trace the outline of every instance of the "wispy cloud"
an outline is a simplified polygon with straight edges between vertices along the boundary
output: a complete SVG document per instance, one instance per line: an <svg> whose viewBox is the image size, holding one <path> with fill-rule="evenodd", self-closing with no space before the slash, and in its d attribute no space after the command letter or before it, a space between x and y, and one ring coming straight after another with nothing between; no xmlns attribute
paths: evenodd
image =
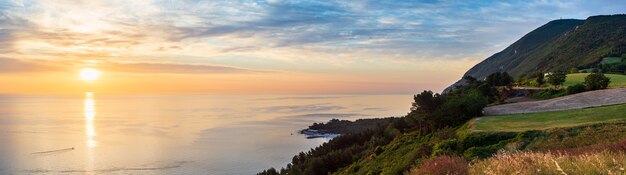
<svg viewBox="0 0 626 175"><path fill-rule="evenodd" d="M273 73L271 71L247 69L234 67L214 65L198 64L171 63L165 62L110 62L91 62L90 64L95 64L97 68L108 71L116 72L139 73L158 73L181 74L222 74L245 73ZM62 71L71 68L79 67L85 63L66 61L34 60L25 60L6 58L0 58L0 73L38 72Z"/></svg>
<svg viewBox="0 0 626 175"><path fill-rule="evenodd" d="M99 1L77 0L0 1L0 57L16 59L20 65L39 60L72 65L76 65L85 60L97 60L100 66L112 70L129 72L195 74L280 72L282 76L291 73L321 77L332 75L323 80L349 84L357 77L377 77L363 81L368 85L352 84L363 88L394 79L389 85L407 90L418 84L397 83L411 79L427 83L435 78L441 87L456 80L471 65L504 48L536 27L559 18L585 18L592 15L626 13L626 3L607 0L587 1L577 0L571 1L557 0L457 1L443 0L421 1L377 1L373 0L351 1L332 0L328 1L308 0L261 0L169 1L155 0L137 1L115 0ZM25 66L3 66L5 71L36 70ZM433 69L434 64L452 67L448 69Z"/></svg>
<svg viewBox="0 0 626 175"><path fill-rule="evenodd" d="M0 58L0 73L8 73L29 72L41 72L59 70L57 66L46 64L46 61L32 62L34 61L25 61L16 59L4 58Z"/></svg>
<svg viewBox="0 0 626 175"><path fill-rule="evenodd" d="M234 67L213 65L197 64L168 63L147 63L143 62L133 63L125 63L108 62L99 64L97 66L107 70L123 72L151 73L171 73L194 74L208 74L241 73L269 73L272 71L267 71L247 69Z"/></svg>

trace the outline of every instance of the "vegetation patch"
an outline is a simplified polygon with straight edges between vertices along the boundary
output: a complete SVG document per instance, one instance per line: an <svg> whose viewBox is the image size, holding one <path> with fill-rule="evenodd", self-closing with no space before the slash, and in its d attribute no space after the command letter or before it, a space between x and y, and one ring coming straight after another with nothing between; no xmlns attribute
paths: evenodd
<svg viewBox="0 0 626 175"><path fill-rule="evenodd" d="M622 63L623 59L622 57L605 57L605 59L604 57L600 63L601 64L615 64Z"/></svg>
<svg viewBox="0 0 626 175"><path fill-rule="evenodd" d="M626 75L612 74L603 74L606 76L610 79L609 88L625 88L626 86ZM572 86L580 83L580 84L584 83L585 79L589 74L590 73L579 73L575 74L568 74L566 80L563 85L566 86Z"/></svg>
<svg viewBox="0 0 626 175"><path fill-rule="evenodd" d="M518 132L530 130L540 130L561 127L570 127L584 124L617 121L626 119L626 104L621 104L619 105L615 105L599 107L579 109L563 111L541 112L536 113L493 116L487 116L474 119L472 127L472 131L489 131L512 132Z"/></svg>

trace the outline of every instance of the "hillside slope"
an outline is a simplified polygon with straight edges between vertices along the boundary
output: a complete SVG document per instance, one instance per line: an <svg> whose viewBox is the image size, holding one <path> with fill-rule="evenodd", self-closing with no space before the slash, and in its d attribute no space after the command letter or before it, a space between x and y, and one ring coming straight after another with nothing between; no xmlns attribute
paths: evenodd
<svg viewBox="0 0 626 175"><path fill-rule="evenodd" d="M463 76L470 76L481 79L492 73L500 71L505 71L514 77L524 76L536 72L544 72L560 70L567 70L574 67L582 68L588 67L601 61L602 57L613 56L619 56L626 52L626 19L626 15L607 15L603 16L593 16L583 20L568 19L552 21L532 31L502 51L495 54L476 65L466 72ZM448 88L443 92L447 92L450 88L463 82L459 81Z"/></svg>
<svg viewBox="0 0 626 175"><path fill-rule="evenodd" d="M502 51L495 54L476 65L467 71L464 76L471 76L480 79L484 78L491 73L503 70L506 71L515 69L523 62L532 55L542 49L546 44L567 32L584 23L584 20L568 19L563 20L558 20L552 21L532 31Z"/></svg>

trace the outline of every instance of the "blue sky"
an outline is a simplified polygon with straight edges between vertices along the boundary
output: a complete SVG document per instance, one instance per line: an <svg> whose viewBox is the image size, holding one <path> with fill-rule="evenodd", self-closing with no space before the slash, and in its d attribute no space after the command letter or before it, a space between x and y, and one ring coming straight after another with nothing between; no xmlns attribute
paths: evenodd
<svg viewBox="0 0 626 175"><path fill-rule="evenodd" d="M0 72L55 71L87 66L98 67L112 72L190 74L250 74L263 76L268 79L283 79L286 84L296 79L309 78L317 83L334 82L333 86L360 87L385 83L393 87L364 88L362 92L405 93L419 89L439 90L457 79L474 64L502 49L532 30L552 20L569 18L582 19L594 15L626 13L626 3L618 1L553 1L549 0L529 1L299 1L279 0L257 1L179 1L169 0L147 1L70 1L66 0L50 1L5 0L0 3L0 62L10 66L0 66ZM333 88L324 91L334 92Z"/></svg>

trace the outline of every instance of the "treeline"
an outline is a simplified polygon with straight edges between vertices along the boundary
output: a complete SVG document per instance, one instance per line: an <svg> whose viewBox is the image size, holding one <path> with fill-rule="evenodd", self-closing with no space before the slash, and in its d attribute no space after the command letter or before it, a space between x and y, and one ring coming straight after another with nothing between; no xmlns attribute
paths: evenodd
<svg viewBox="0 0 626 175"><path fill-rule="evenodd" d="M358 132L364 131L368 129L374 128L381 125L385 125L394 119L390 117L388 118L378 118L364 119L360 119L353 121L346 120L332 119L326 123L314 123L307 128L311 130L316 130L320 133L325 133L342 134Z"/></svg>
<svg viewBox="0 0 626 175"><path fill-rule="evenodd" d="M344 134L333 139L328 142L306 152L302 152L294 157L291 162L285 167L279 170L271 168L259 173L259 175L298 174L307 174L324 175L335 172L357 161L365 158L380 149L380 147L388 144L393 140L404 134L409 132L416 133L418 137L425 136L443 128L458 127L474 117L480 116L483 108L495 98L494 96L495 87L486 82L466 77L472 80L469 84L456 88L450 92L445 94L438 94L431 91L425 91L414 96L414 101L409 113L405 117L395 118L391 118L389 122L364 131L352 133Z"/></svg>

